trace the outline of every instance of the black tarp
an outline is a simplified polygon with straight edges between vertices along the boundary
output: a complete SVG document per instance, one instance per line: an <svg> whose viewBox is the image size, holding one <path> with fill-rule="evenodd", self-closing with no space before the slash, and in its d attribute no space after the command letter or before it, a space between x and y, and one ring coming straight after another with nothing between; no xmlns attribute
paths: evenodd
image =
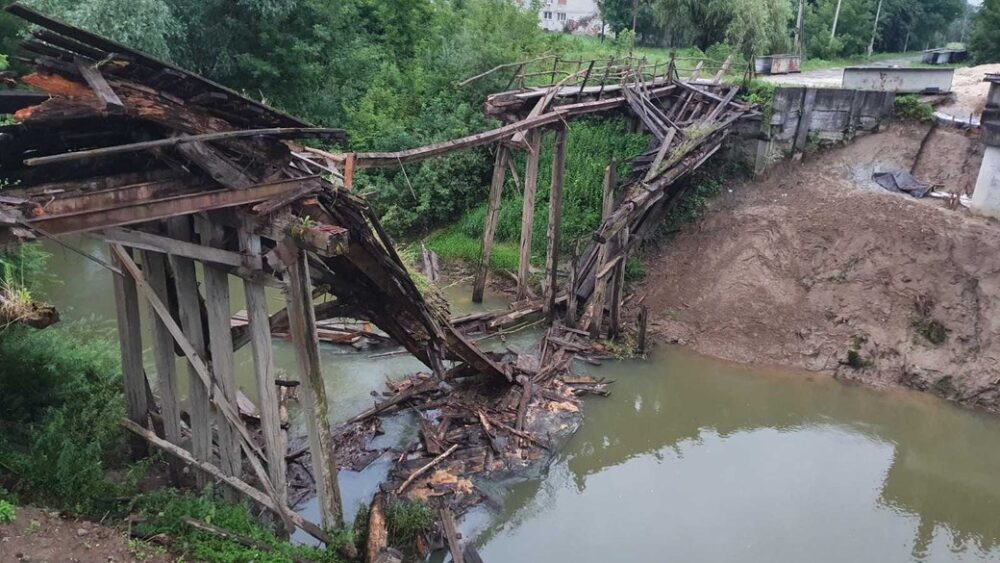
<svg viewBox="0 0 1000 563"><path fill-rule="evenodd" d="M903 171L896 171L892 172L877 172L873 174L872 179L881 186L889 191L907 193L917 198L921 198L927 195L931 190L931 186L923 183L917 180L907 172Z"/></svg>

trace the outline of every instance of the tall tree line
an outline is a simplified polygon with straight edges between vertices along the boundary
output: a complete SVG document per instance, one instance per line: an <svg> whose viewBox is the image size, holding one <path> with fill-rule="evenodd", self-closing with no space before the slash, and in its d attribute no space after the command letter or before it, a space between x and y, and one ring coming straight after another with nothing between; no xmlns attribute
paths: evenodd
<svg viewBox="0 0 1000 563"><path fill-rule="evenodd" d="M637 40L646 45L672 47L696 46L705 51L715 43L725 43L746 55L782 52L792 48L800 1L796 0L598 0L602 15L615 32L632 28L635 14ZM961 28L952 24L962 19L968 9L964 0L803 0L802 49L807 56L822 58L846 57L865 53L870 45L877 51L883 52L922 49L961 39ZM987 0L987 3L999 4L1000 0Z"/></svg>

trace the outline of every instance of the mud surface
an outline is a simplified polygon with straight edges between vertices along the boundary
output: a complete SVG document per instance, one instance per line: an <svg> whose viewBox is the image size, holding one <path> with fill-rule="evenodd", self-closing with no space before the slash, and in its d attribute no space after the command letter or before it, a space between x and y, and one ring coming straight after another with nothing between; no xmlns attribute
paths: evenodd
<svg viewBox="0 0 1000 563"><path fill-rule="evenodd" d="M881 386L901 385L929 391L947 398L993 410L1000 410L1000 335L1000 225L949 208L940 200L919 200L881 190L869 180L875 170L910 169L928 128L896 125L889 130L857 140L853 145L809 155L803 163L783 163L765 178L734 185L702 219L661 244L660 251L647 259L647 281L639 290L652 310L654 333L707 354L742 362L792 365ZM958 150L970 142L954 130L938 129L929 139L916 170L918 178L941 183L943 191L966 193L978 169L978 159Z"/></svg>
<svg viewBox="0 0 1000 563"><path fill-rule="evenodd" d="M18 507L15 522L0 526L0 558L1 562L66 563L72 562L89 563L123 563L137 561L152 563L164 563L172 561L163 548L137 541L130 546L123 531L87 521L63 518L59 513L28 507Z"/></svg>

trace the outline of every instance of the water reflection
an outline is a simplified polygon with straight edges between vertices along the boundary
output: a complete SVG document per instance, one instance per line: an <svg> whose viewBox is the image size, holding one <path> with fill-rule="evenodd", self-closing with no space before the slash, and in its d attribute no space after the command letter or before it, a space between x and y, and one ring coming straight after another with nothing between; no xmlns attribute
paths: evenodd
<svg viewBox="0 0 1000 563"><path fill-rule="evenodd" d="M616 380L611 399L589 401L586 421L544 480L515 486L503 511L478 538L485 559L505 561L579 561L642 560L707 561L935 561L1000 560L1000 492L996 491L1000 452L990 447L1000 436L999 421L910 393L879 393L801 374L767 375L672 348L660 351L649 363L628 363L602 368L599 374Z"/></svg>

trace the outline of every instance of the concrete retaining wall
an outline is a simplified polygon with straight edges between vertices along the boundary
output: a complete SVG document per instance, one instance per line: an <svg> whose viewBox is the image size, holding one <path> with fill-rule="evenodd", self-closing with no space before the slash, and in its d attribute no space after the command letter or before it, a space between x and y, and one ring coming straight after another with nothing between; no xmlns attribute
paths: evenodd
<svg viewBox="0 0 1000 563"><path fill-rule="evenodd" d="M900 93L951 92L954 69L919 68L849 67L844 70L842 85L844 89L870 90Z"/></svg>
<svg viewBox="0 0 1000 563"><path fill-rule="evenodd" d="M895 93L844 89L788 87L775 89L772 113L766 125L761 118L742 120L734 132L733 157L751 161L756 172L761 172L773 163L798 151L806 150L810 145L826 141L848 141L858 135L878 130L882 122L892 114L895 97Z"/></svg>

